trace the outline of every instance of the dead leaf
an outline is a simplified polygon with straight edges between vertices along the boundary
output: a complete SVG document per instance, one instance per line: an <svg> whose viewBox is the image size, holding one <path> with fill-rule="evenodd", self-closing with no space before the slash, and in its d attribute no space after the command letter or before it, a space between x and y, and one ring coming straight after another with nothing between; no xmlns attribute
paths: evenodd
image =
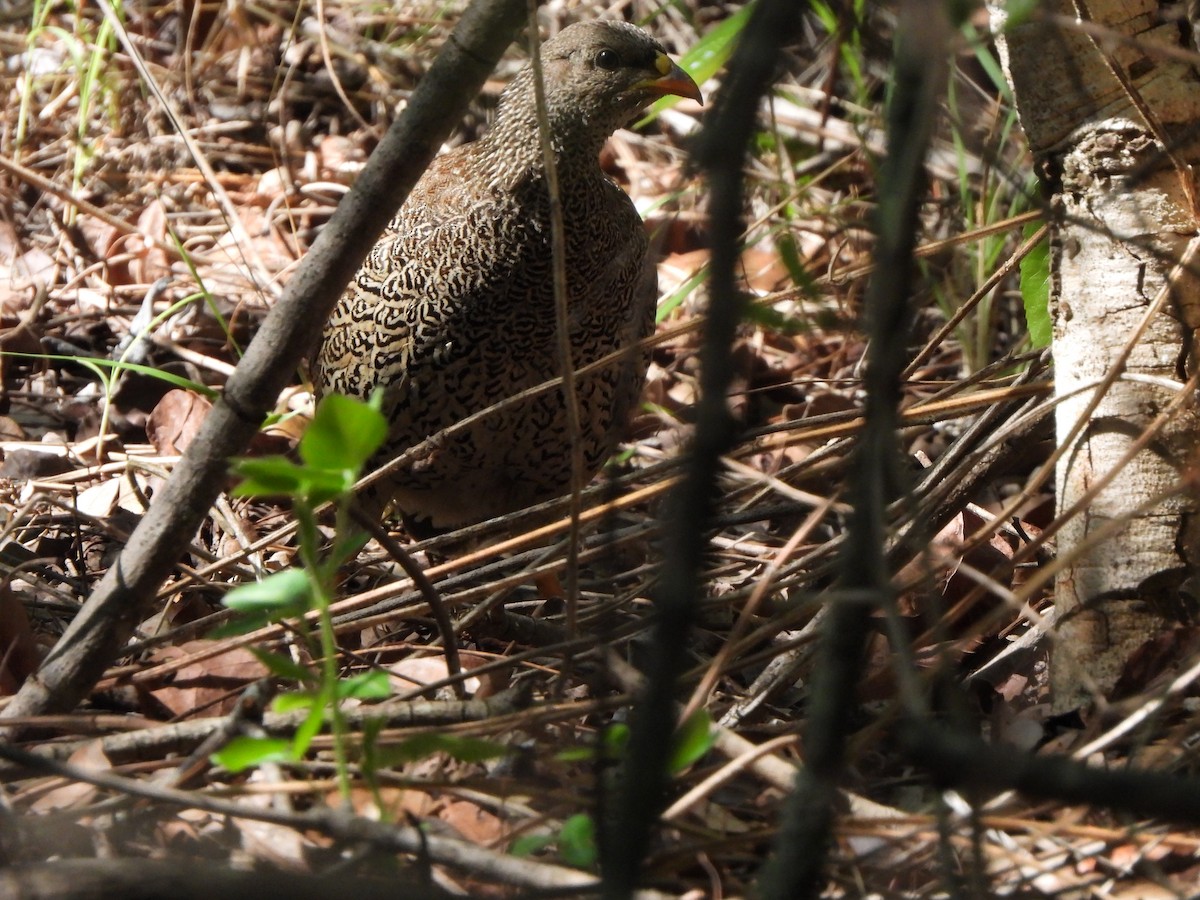
<svg viewBox="0 0 1200 900"><path fill-rule="evenodd" d="M124 247L133 257L129 264L129 274L135 284L151 284L160 278L171 274L169 257L161 247L168 243L166 210L160 201L154 200L142 212L137 221L138 233L129 237Z"/></svg>
<svg viewBox="0 0 1200 900"><path fill-rule="evenodd" d="M451 826L468 841L486 846L494 846L505 839L507 831L502 820L476 804L466 801L453 800L447 803L440 812L439 818Z"/></svg>
<svg viewBox="0 0 1200 900"><path fill-rule="evenodd" d="M26 441L28 437L25 431L18 422L8 416L0 415L0 441Z"/></svg>
<svg viewBox="0 0 1200 900"><path fill-rule="evenodd" d="M389 672L399 680L401 690L407 691L444 680L450 676L443 656L437 656L409 657L389 666ZM479 690L480 682L478 678L469 678L463 683L468 695L473 695ZM466 669L472 668L469 659L470 654L462 654L461 662ZM476 660L475 665L481 664Z"/></svg>
<svg viewBox="0 0 1200 900"><path fill-rule="evenodd" d="M781 255L775 247L767 248L750 247L746 249L742 254L740 263L748 285L756 293L767 294L791 283L791 275L783 263Z"/></svg>
<svg viewBox="0 0 1200 900"><path fill-rule="evenodd" d="M190 391L174 389L167 392L155 406L150 414L146 427L147 436L161 455L180 455L195 437L211 408L211 403L205 398Z"/></svg>
<svg viewBox="0 0 1200 900"><path fill-rule="evenodd" d="M99 793L99 788L87 782L78 781L68 783L51 790L34 801L29 808L33 811L42 814L70 809L76 809L90 804ZM87 770L98 772L109 772L113 767L103 750L101 741L97 739L88 742L70 755L68 762L72 765Z"/></svg>
<svg viewBox="0 0 1200 900"><path fill-rule="evenodd" d="M288 826L246 819L235 819L234 826L240 830L242 847L254 860L265 861L276 867L291 871L308 872L310 868L307 857L308 851L316 846L307 836ZM275 798L267 793L256 794L252 793L239 801L249 807L270 808L275 802ZM273 778L265 767L254 771L247 780L251 783L266 784Z"/></svg>
<svg viewBox="0 0 1200 900"><path fill-rule="evenodd" d="M81 492L76 499L75 508L83 514L97 518L109 517L116 509L123 509L139 515L145 512L143 501L126 476L121 475L108 479Z"/></svg>
<svg viewBox="0 0 1200 900"><path fill-rule="evenodd" d="M12 591L6 582L0 585L0 694L11 695L23 684L26 678L36 670L41 660L41 654L36 642L27 612L19 597Z"/></svg>
<svg viewBox="0 0 1200 900"><path fill-rule="evenodd" d="M72 471L75 466L63 452L41 451L22 448L17 448L6 453L3 464L0 468L0 477L21 481L42 479Z"/></svg>
<svg viewBox="0 0 1200 900"><path fill-rule="evenodd" d="M240 692L250 683L266 675L267 670L250 651L244 648L235 648L218 655L186 666L176 673L171 683L150 691L151 695L178 718L202 710L205 715L222 715L231 711L237 702ZM167 647L155 655L155 662L164 662L181 658L212 647L215 642L206 640L195 640L173 647Z"/></svg>
<svg viewBox="0 0 1200 900"><path fill-rule="evenodd" d="M9 222L0 222L0 307L7 315L18 315L26 310L38 292L49 287L56 278L56 265L52 257L37 246L22 250L16 231Z"/></svg>

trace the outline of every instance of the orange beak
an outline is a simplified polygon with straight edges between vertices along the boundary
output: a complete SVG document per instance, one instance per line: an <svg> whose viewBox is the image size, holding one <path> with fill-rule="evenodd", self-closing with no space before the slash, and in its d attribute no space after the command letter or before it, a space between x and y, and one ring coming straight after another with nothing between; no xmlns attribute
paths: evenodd
<svg viewBox="0 0 1200 900"><path fill-rule="evenodd" d="M703 105L703 97L696 83L681 67L664 54L659 54L655 62L655 66L661 76L640 82L637 86L660 96L674 95L689 98Z"/></svg>

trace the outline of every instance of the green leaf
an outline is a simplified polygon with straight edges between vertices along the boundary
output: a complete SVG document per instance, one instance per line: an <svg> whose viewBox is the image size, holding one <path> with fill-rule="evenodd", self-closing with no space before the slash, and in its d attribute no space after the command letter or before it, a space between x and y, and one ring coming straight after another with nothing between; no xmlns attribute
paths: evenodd
<svg viewBox="0 0 1200 900"><path fill-rule="evenodd" d="M555 754L554 758L563 762L578 762L591 761L596 759L597 753L596 748L591 746L579 746L560 751Z"/></svg>
<svg viewBox="0 0 1200 900"><path fill-rule="evenodd" d="M238 459L233 463L233 471L243 479L234 488L232 492L234 496L293 496L298 494L304 482L304 474L301 468L283 456L268 456L270 457Z"/></svg>
<svg viewBox="0 0 1200 900"><path fill-rule="evenodd" d="M1025 257L1020 263L1020 285L1028 331L1032 345L1036 348L1046 347L1051 343L1053 330L1049 306L1050 298L1050 280L1049 239L1041 240ZM1042 223L1032 222L1025 225L1024 238L1028 239L1042 227Z"/></svg>
<svg viewBox="0 0 1200 900"><path fill-rule="evenodd" d="M606 758L613 760L619 760L624 757L630 734L629 726L624 723L617 723L605 729L602 736L603 748Z"/></svg>
<svg viewBox="0 0 1200 900"><path fill-rule="evenodd" d="M553 758L563 762L578 762L593 761L601 758L610 761L618 761L623 759L629 738L629 726L624 723L615 723L604 729L600 736L599 742L570 748L557 752Z"/></svg>
<svg viewBox="0 0 1200 900"><path fill-rule="evenodd" d="M556 842L554 836L546 834L534 834L530 833L519 836L512 842L509 848L509 855L520 857L529 857Z"/></svg>
<svg viewBox="0 0 1200 900"><path fill-rule="evenodd" d="M306 430L299 444L299 453L303 461L314 468L330 470L348 470L357 473L385 440L388 428L386 419L376 406L344 396L335 394L324 398L318 406L312 422Z"/></svg>
<svg viewBox="0 0 1200 900"><path fill-rule="evenodd" d="M838 16L827 3L821 2L814 2L809 5L811 9L826 32L830 34L836 34L839 30L839 25Z"/></svg>
<svg viewBox="0 0 1200 900"><path fill-rule="evenodd" d="M272 711L279 713L288 713L300 710L311 711L318 700L318 692L300 690L284 692L276 696L271 704Z"/></svg>
<svg viewBox="0 0 1200 900"><path fill-rule="evenodd" d="M313 672L290 657L257 648L250 647L250 651L275 677L302 684L313 683L317 677Z"/></svg>
<svg viewBox="0 0 1200 900"><path fill-rule="evenodd" d="M693 293L708 276L708 269L707 264L698 269L694 274L681 285L676 290L672 295L661 302L656 311L656 323L661 323Z"/></svg>
<svg viewBox="0 0 1200 900"><path fill-rule="evenodd" d="M781 259L788 271L792 282L802 288L805 292L815 294L815 283L804 264L794 234L789 230L785 230L777 237L776 244Z"/></svg>
<svg viewBox="0 0 1200 900"><path fill-rule="evenodd" d="M272 762L287 762L294 761L291 742L285 739L239 736L234 738L220 750L210 756L211 760L231 772L237 773L253 767Z"/></svg>
<svg viewBox="0 0 1200 900"><path fill-rule="evenodd" d="M1007 14L1004 24L1005 30L1008 31L1026 23L1037 9L1039 4L1038 0L1008 0L1004 7Z"/></svg>
<svg viewBox="0 0 1200 900"><path fill-rule="evenodd" d="M307 715L294 734L292 744L292 751L298 759L304 756L311 744L314 737L321 731L329 704L332 698L325 684L316 696L311 698L311 707Z"/></svg>
<svg viewBox="0 0 1200 900"><path fill-rule="evenodd" d="M315 506L350 489L355 479L355 471L350 469L328 469L307 465L298 465L281 455L259 458L242 458L234 462L234 472L244 477L233 489L234 496L280 496L303 497Z"/></svg>
<svg viewBox="0 0 1200 900"><path fill-rule="evenodd" d="M585 814L576 814L565 821L559 833L558 844L559 856L569 865L583 869L591 869L595 864L598 857L594 822L591 817Z"/></svg>
<svg viewBox="0 0 1200 900"><path fill-rule="evenodd" d="M701 40L678 60L680 67L690 75L697 85L702 85L720 70L730 58L737 41L756 3L751 0L729 17L723 20L704 35ZM655 118L664 110L677 104L681 98L670 96L656 101L638 124L639 127Z"/></svg>
<svg viewBox="0 0 1200 900"><path fill-rule="evenodd" d="M1011 87L1003 73L1003 69L994 52L994 40L989 30L982 35L970 24L963 28L977 61L984 70L992 85L1001 96L1011 103L1012 97ZM1008 18L1006 22L1006 30L1012 26L1015 6L1027 0L1008 0L1006 7ZM1039 0L1028 0L1027 6L1031 10L1035 7Z"/></svg>
<svg viewBox="0 0 1200 900"><path fill-rule="evenodd" d="M462 762L480 762L505 756L512 752L506 745L474 738L446 734L429 733L414 736L396 745L379 749L378 760L380 766L398 765L424 759L437 752L443 752Z"/></svg>
<svg viewBox="0 0 1200 900"><path fill-rule="evenodd" d="M390 678L386 672L376 670L363 673L339 680L337 688L337 696L341 699L351 699L372 700L385 699L391 695Z"/></svg>
<svg viewBox="0 0 1200 900"><path fill-rule="evenodd" d="M303 467L304 480L300 488L300 494L312 506L316 506L347 492L351 489L356 479L356 469L327 470L310 467Z"/></svg>
<svg viewBox="0 0 1200 900"><path fill-rule="evenodd" d="M361 759L362 770L369 783L375 786L379 768L378 750L379 748L378 739L385 725L384 719L371 717L364 720L362 728Z"/></svg>
<svg viewBox="0 0 1200 900"><path fill-rule="evenodd" d="M96 358L58 354L42 354L5 351L4 355L19 358L85 364L94 371L105 369L131 372L147 376L162 381L175 387L197 393L210 400L216 400L219 395L215 389L163 370L141 364L122 362L105 358Z"/></svg>
<svg viewBox="0 0 1200 900"><path fill-rule="evenodd" d="M356 556L369 540L370 536L365 531L349 528L338 530L333 544L326 557L321 564L321 577L327 576L332 577L343 564Z"/></svg>
<svg viewBox="0 0 1200 900"><path fill-rule="evenodd" d="M273 574L259 582L239 586L225 595L222 603L229 608L245 612L270 612L280 616L293 615L307 611L311 597L311 585L305 572L300 569L288 569Z"/></svg>
<svg viewBox="0 0 1200 900"><path fill-rule="evenodd" d="M772 307L755 304L747 304L745 308L745 317L747 321L758 325L766 330L779 334L790 335L796 335L809 329L807 323L800 321L784 314Z"/></svg>
<svg viewBox="0 0 1200 900"><path fill-rule="evenodd" d="M715 741L715 733L711 719L706 710L701 708L696 710L679 727L674 737L674 745L668 767L671 774L678 774L703 757L712 747Z"/></svg>

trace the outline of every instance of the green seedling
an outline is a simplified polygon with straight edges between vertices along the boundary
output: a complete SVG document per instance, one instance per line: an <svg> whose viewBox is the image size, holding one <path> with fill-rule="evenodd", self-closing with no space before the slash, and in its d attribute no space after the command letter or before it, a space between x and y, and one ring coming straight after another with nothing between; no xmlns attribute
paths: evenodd
<svg viewBox="0 0 1200 900"><path fill-rule="evenodd" d="M243 479L232 492L237 496L289 496L297 518L301 567L278 572L256 583L240 586L226 594L224 605L241 613L237 630L249 630L282 618L300 621L299 633L307 639L309 653L318 663L314 673L288 657L260 652L259 657L273 674L298 686L275 699L275 710L305 713L292 739L238 738L213 756L214 761L234 771L268 762L301 759L326 723L332 732L339 784L343 797L349 798L347 731L341 704L348 699L379 699L389 695L388 676L381 672L370 672L349 678L339 678L337 647L331 612L336 571L362 547L367 538L350 524L351 491L360 471L383 442L388 431L377 396L369 404L335 394L322 400L298 447L299 463L282 456L238 460L233 468ZM323 550L315 510L326 503L334 504L336 536L331 547ZM308 633L303 624L315 618L315 636Z"/></svg>

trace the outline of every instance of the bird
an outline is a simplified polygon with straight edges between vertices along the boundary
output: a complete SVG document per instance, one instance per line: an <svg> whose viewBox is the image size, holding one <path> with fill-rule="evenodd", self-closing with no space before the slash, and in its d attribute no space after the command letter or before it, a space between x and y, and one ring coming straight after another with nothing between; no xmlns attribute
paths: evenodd
<svg viewBox="0 0 1200 900"><path fill-rule="evenodd" d="M364 400L379 390L389 431L372 469L421 444L424 451L359 499L373 514L398 513L411 537L423 537L464 527L567 494L572 486L571 432L564 390L555 386L456 428L452 426L514 395L562 376L557 333L548 177L539 129L534 69L527 63L501 93L492 123L481 138L436 157L385 230L333 310L310 368L315 397L338 393ZM564 228L568 337L575 370L615 353L617 360L576 378L584 475L590 480L615 449L642 389L650 356L638 344L653 331L658 281L643 223L629 196L600 169L599 155L607 139L659 97L676 95L704 102L697 84L646 31L621 20L594 20L570 24L540 46L545 111Z"/></svg>

